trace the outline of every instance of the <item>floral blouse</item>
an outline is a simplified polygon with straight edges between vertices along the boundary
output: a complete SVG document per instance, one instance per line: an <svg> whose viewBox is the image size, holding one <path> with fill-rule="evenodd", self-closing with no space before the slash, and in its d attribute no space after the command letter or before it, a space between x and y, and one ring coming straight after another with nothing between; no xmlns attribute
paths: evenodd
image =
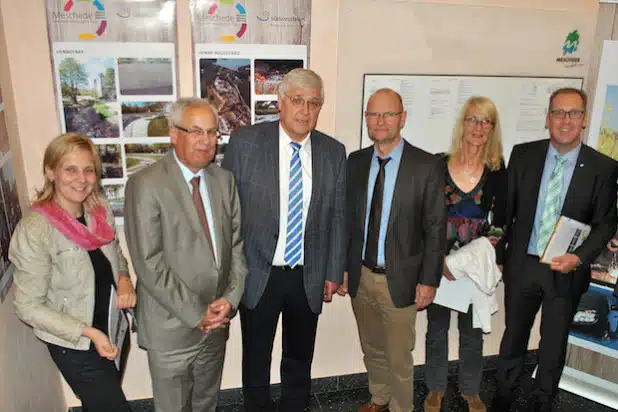
<svg viewBox="0 0 618 412"><path fill-rule="evenodd" d="M503 234L503 226L504 204L506 184L506 170L502 167L496 171L492 171L486 166L476 186L470 192L464 192L454 183L447 166L445 180L445 202L447 209L447 242L449 251L462 246L481 236L493 236L499 239ZM448 155L444 155L445 161L448 165Z"/></svg>

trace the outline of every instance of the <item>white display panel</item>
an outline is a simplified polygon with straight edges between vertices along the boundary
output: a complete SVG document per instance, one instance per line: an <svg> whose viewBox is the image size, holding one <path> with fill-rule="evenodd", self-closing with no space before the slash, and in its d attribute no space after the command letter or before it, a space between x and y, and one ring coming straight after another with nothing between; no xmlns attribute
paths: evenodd
<svg viewBox="0 0 618 412"><path fill-rule="evenodd" d="M582 88L583 78L508 77L494 76L417 75L411 74L365 74L363 93L363 112L372 93L381 88L390 88L400 93L408 116L402 135L408 142L429 152L436 153L447 151L450 145L452 130L461 106L470 96L483 96L491 98L497 106L501 122L505 159L508 160L512 148L515 144L548 138L545 128L545 119L549 97L554 90L564 87ZM361 137L361 146L366 147L371 145L363 115Z"/></svg>

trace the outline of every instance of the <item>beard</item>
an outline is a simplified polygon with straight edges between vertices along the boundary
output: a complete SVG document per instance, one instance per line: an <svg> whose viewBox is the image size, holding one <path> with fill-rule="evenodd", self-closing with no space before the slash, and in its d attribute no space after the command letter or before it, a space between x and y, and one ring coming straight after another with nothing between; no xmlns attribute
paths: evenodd
<svg viewBox="0 0 618 412"><path fill-rule="evenodd" d="M380 144L389 144L393 142L397 137L396 135L392 135L390 134L386 136L378 138L373 135L369 132L369 137L372 142Z"/></svg>

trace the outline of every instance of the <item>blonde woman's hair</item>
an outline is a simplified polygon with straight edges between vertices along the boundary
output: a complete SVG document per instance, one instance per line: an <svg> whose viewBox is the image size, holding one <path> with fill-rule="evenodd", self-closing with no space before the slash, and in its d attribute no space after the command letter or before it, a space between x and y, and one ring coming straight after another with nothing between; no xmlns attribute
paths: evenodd
<svg viewBox="0 0 618 412"><path fill-rule="evenodd" d="M492 100L486 97L472 96L464 104L461 109L454 125L449 155L456 158L462 150L464 130L464 119L468 110L473 109L479 114L483 116L494 124L492 132L488 137L488 139L483 148L481 155L481 162L489 167L493 171L500 169L503 159L503 150L500 121L498 112L496 107Z"/></svg>
<svg viewBox="0 0 618 412"><path fill-rule="evenodd" d="M97 179L92 192L88 197L85 202L87 208L92 208L99 204L101 195L100 182L102 171L101 161L95 146L89 138L75 133L66 133L55 138L50 142L46 149L44 154L43 165L44 184L42 189L37 191L33 204L41 204L52 200L55 194L55 187L53 182L47 177L46 170L55 170L66 155L77 150L82 150L91 154L94 162L95 171Z"/></svg>

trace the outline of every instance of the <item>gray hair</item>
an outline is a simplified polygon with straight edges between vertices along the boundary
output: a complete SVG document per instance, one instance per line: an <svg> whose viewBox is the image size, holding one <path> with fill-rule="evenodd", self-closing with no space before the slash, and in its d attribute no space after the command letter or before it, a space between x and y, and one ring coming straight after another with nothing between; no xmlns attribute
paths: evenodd
<svg viewBox="0 0 618 412"><path fill-rule="evenodd" d="M213 106L205 99L192 97L178 99L171 107L168 119L170 126L180 125L185 110L192 108L210 108L217 119L217 113Z"/></svg>
<svg viewBox="0 0 618 412"><path fill-rule="evenodd" d="M279 96L283 98L290 90L295 88L308 89L320 89L320 97L323 102L324 98L323 82L320 76L310 69L298 68L292 70L285 75L282 82L279 84L278 91Z"/></svg>

